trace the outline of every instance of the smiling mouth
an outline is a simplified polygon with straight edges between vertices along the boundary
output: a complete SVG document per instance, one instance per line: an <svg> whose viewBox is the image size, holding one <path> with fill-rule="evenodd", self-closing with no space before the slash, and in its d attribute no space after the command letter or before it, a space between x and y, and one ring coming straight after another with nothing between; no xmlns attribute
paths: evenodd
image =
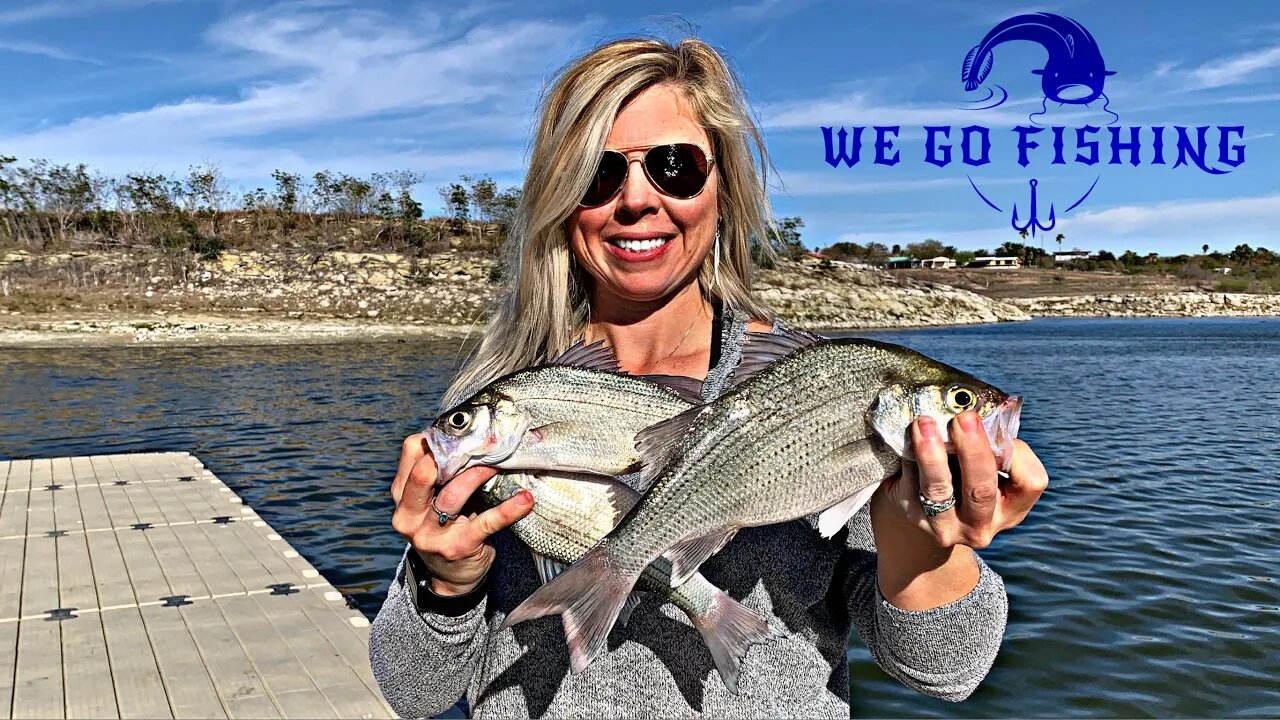
<svg viewBox="0 0 1280 720"><path fill-rule="evenodd" d="M643 253L658 249L672 240L674 238L668 237L658 238L640 240L624 239L612 239L605 241L613 246L631 253Z"/></svg>

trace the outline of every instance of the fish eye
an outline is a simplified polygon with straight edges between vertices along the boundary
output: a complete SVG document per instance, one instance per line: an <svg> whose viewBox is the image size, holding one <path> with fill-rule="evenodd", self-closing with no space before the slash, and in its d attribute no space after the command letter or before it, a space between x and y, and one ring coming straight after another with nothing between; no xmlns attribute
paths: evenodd
<svg viewBox="0 0 1280 720"><path fill-rule="evenodd" d="M450 414L445 420L450 430L465 430L470 425L472 417L470 412L459 410Z"/></svg>
<svg viewBox="0 0 1280 720"><path fill-rule="evenodd" d="M956 387L949 390L947 400L948 404L955 410L960 411L971 409L976 403L977 397L975 393L963 387Z"/></svg>

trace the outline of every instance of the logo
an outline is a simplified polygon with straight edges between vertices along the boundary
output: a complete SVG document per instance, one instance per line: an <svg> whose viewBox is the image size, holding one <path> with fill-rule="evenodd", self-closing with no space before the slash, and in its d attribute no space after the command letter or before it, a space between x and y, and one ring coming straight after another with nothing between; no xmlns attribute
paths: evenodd
<svg viewBox="0 0 1280 720"><path fill-rule="evenodd" d="M1043 47L1048 56L1045 66L1031 72L1040 76L1043 95L1039 116L1047 113L1047 102L1087 106L1101 97L1104 101L1103 110L1108 109L1109 100L1104 93L1105 78L1116 73L1107 69L1098 45L1088 30L1074 20L1049 13L1032 13L1009 18L996 26L965 56L962 73L966 92L978 89L988 77L994 62L994 49L1001 44L1014 41L1031 41ZM1003 86L995 85L983 102L992 98L998 89L1002 95L999 100L980 109L989 109L1001 105L1008 98ZM1113 121L1119 119L1113 112Z"/></svg>
<svg viewBox="0 0 1280 720"><path fill-rule="evenodd" d="M1000 130L977 123L958 128L947 125L921 127L925 141L917 159L937 167L948 167L955 161L972 169L992 164L992 143L1000 143L1021 169L1033 173L1027 179L1025 200L1007 203L984 191L971 171L964 172L969 185L984 207L1007 216L1013 229L1031 236L1054 229L1059 218L1080 207L1100 184L1103 168L1140 165L1195 168L1209 175L1224 175L1245 162L1244 125L1196 126L1121 126L1106 91L1106 80L1118 72L1108 67L1093 35L1078 21L1051 13L1040 12L1017 15L1000 22L964 55L960 77L966 93L985 93L982 97L966 101L960 109L975 112L975 118L1005 104L1011 94L993 79L997 49L1008 43L1029 42L1042 47L1047 57L1043 66L1029 71L1040 78L1039 109L1027 115L1027 123ZM826 163L834 167L855 168L861 161L864 127L822 127ZM874 165L897 166L904 152L897 145L902 126L874 126ZM1046 187L1036 176L1043 169L1071 165L1098 168L1093 178L1073 186ZM1108 116L1101 124L1045 124L1041 121L1059 108L1091 120L1093 109ZM1015 68L1000 68L999 73L1015 73Z"/></svg>

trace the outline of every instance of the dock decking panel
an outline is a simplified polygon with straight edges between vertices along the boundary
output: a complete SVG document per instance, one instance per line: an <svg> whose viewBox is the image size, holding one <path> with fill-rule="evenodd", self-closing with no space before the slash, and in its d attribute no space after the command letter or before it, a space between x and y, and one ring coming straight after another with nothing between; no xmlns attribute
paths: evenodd
<svg viewBox="0 0 1280 720"><path fill-rule="evenodd" d="M373 678L367 662L367 619L352 609L316 569L198 460L183 452L0 461L0 718L43 717L173 718L280 717L393 717Z"/></svg>

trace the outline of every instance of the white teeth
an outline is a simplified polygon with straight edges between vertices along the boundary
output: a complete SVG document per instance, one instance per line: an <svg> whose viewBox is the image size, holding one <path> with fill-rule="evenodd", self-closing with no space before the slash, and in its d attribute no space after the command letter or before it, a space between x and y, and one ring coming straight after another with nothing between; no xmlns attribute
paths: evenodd
<svg viewBox="0 0 1280 720"><path fill-rule="evenodd" d="M617 240L614 244L627 251L636 253L649 251L657 248L665 244L666 239L651 239L649 240Z"/></svg>

